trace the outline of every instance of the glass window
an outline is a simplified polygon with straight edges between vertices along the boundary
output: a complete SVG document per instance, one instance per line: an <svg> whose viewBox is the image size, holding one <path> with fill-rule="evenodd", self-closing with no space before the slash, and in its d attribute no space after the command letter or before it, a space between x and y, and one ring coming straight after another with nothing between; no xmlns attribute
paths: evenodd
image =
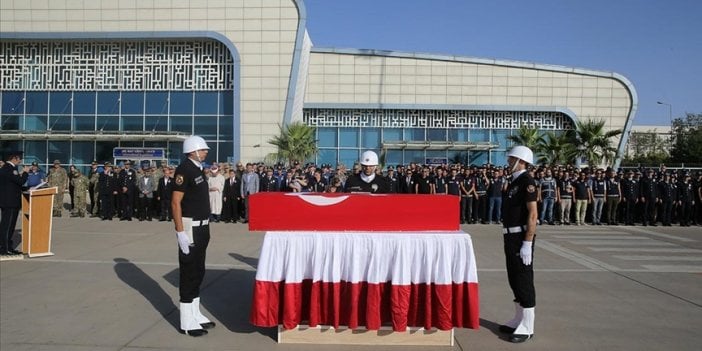
<svg viewBox="0 0 702 351"><path fill-rule="evenodd" d="M359 145L358 137L359 128L339 128L339 146L344 147L358 147Z"/></svg>
<svg viewBox="0 0 702 351"><path fill-rule="evenodd" d="M219 106L219 114L231 115L235 114L233 112L233 92L229 91L222 91L221 93L220 91Z"/></svg>
<svg viewBox="0 0 702 351"><path fill-rule="evenodd" d="M26 114L46 114L48 111L48 92L27 92L26 97Z"/></svg>
<svg viewBox="0 0 702 351"><path fill-rule="evenodd" d="M234 145L233 142L229 141L227 142L219 142L219 147L218 151L217 160L220 162L224 162L226 161L233 156L234 149ZM236 160L232 161L236 163Z"/></svg>
<svg viewBox="0 0 702 351"><path fill-rule="evenodd" d="M338 154L336 149L319 149L317 156L317 164L327 164L336 165L337 163L337 154Z"/></svg>
<svg viewBox="0 0 702 351"><path fill-rule="evenodd" d="M1 92L2 96L2 107L1 112L4 114L20 114L24 113L24 92L18 91L5 91Z"/></svg>
<svg viewBox="0 0 702 351"><path fill-rule="evenodd" d="M219 120L219 136L220 140L233 140L233 115L220 115Z"/></svg>
<svg viewBox="0 0 702 351"><path fill-rule="evenodd" d="M47 163L47 141L34 141L26 140L24 147L24 164L31 164L31 162L37 162L41 164Z"/></svg>
<svg viewBox="0 0 702 351"><path fill-rule="evenodd" d="M492 143L494 143L499 144L499 148L504 150L507 149L509 141L506 137L510 135L510 130L501 129L497 129L499 130L492 130Z"/></svg>
<svg viewBox="0 0 702 351"><path fill-rule="evenodd" d="M425 141L425 129L421 128L409 128L405 129L405 136L404 140L409 141Z"/></svg>
<svg viewBox="0 0 702 351"><path fill-rule="evenodd" d="M495 165L501 166L503 165L507 165L507 162L506 151L491 151L490 156L490 162Z"/></svg>
<svg viewBox="0 0 702 351"><path fill-rule="evenodd" d="M71 119L70 115L49 115L49 125L48 130L61 131L71 131Z"/></svg>
<svg viewBox="0 0 702 351"><path fill-rule="evenodd" d="M446 129L427 129L427 140L432 141L446 141L447 131Z"/></svg>
<svg viewBox="0 0 702 351"><path fill-rule="evenodd" d="M121 101L121 115L129 114L133 114L142 115L144 108L144 92L122 92Z"/></svg>
<svg viewBox="0 0 702 351"><path fill-rule="evenodd" d="M66 141L48 141L48 154L49 158L52 162L57 159L61 162L65 164L65 163L69 162L70 142Z"/></svg>
<svg viewBox="0 0 702 351"><path fill-rule="evenodd" d="M192 134L192 116L170 116L170 131L179 132L183 132L187 134Z"/></svg>
<svg viewBox="0 0 702 351"><path fill-rule="evenodd" d="M400 128L386 128L384 129L383 130L383 142L394 142L401 141L403 140L402 135L403 130Z"/></svg>
<svg viewBox="0 0 702 351"><path fill-rule="evenodd" d="M107 115L115 115L119 114L119 100L120 96L119 92L106 91L102 92L102 91L97 93L97 113Z"/></svg>
<svg viewBox="0 0 702 351"><path fill-rule="evenodd" d="M450 129L449 132L449 141L465 142L469 141L469 133L468 129Z"/></svg>
<svg viewBox="0 0 702 351"><path fill-rule="evenodd" d="M207 139L208 138L217 139L218 120L217 116L194 116L194 134L201 136Z"/></svg>
<svg viewBox="0 0 702 351"><path fill-rule="evenodd" d="M218 92L195 92L194 97L195 101L194 112L197 115L214 115L218 113L217 109L218 107Z"/></svg>
<svg viewBox="0 0 702 351"><path fill-rule="evenodd" d="M319 147L337 147L337 128L321 127L317 127L317 133L318 141L317 143Z"/></svg>
<svg viewBox="0 0 702 351"><path fill-rule="evenodd" d="M169 142L167 152L169 164L179 164L181 161L183 156L182 153L182 142Z"/></svg>
<svg viewBox="0 0 702 351"><path fill-rule="evenodd" d="M131 148L142 148L143 146L143 142L141 141L121 141L119 145L120 147Z"/></svg>
<svg viewBox="0 0 702 351"><path fill-rule="evenodd" d="M192 115L192 106L193 92L171 92L170 97L170 114L172 115L176 114L183 115Z"/></svg>
<svg viewBox="0 0 702 351"><path fill-rule="evenodd" d="M6 115L1 117L0 118L0 130L17 130L24 129L20 127L20 116L18 115Z"/></svg>
<svg viewBox="0 0 702 351"><path fill-rule="evenodd" d="M71 102L72 96L71 92L52 92L49 96L49 110L50 114L72 114L72 109Z"/></svg>
<svg viewBox="0 0 702 351"><path fill-rule="evenodd" d="M426 150L426 158L431 158L436 160L433 161L442 162L444 161L442 160L447 160L447 156L446 151L442 150Z"/></svg>
<svg viewBox="0 0 702 351"><path fill-rule="evenodd" d="M476 129L470 131L470 141L475 142L485 142L489 141L489 136L490 138L489 132L491 131L487 130L484 130Z"/></svg>
<svg viewBox="0 0 702 351"><path fill-rule="evenodd" d="M459 163L464 165L469 164L467 156L468 156L468 153L464 151L453 150L449 150L447 153L449 163L455 164Z"/></svg>
<svg viewBox="0 0 702 351"><path fill-rule="evenodd" d="M45 131L47 128L47 115L27 115L24 119L24 125L23 129L30 131ZM9 129L4 126L5 124L4 119L9 116L3 116L3 129Z"/></svg>
<svg viewBox="0 0 702 351"><path fill-rule="evenodd" d="M350 149L343 149L339 150L339 162L342 163L348 167L346 168L351 168L354 164L358 162L359 158L359 151L356 149L348 150Z"/></svg>
<svg viewBox="0 0 702 351"><path fill-rule="evenodd" d="M119 116L97 116L96 123L96 131L115 131L119 130Z"/></svg>
<svg viewBox="0 0 702 351"><path fill-rule="evenodd" d="M424 151L422 150L405 150L405 155L404 159L406 164L413 162L421 164L425 163Z"/></svg>
<svg viewBox="0 0 702 351"><path fill-rule="evenodd" d="M381 147L381 136L379 128L361 128L361 132L362 146L365 149L376 149Z"/></svg>
<svg viewBox="0 0 702 351"><path fill-rule="evenodd" d="M147 114L159 114L168 115L168 92L164 91L149 91L145 93L145 101L146 99L145 112Z"/></svg>
<svg viewBox="0 0 702 351"><path fill-rule="evenodd" d="M22 142L20 141L6 141L0 140L0 150L21 150L22 148Z"/></svg>
<svg viewBox="0 0 702 351"><path fill-rule="evenodd" d="M94 155L95 146L93 141L74 141L72 147L72 155L70 163L78 165L79 164L88 164L92 162Z"/></svg>
<svg viewBox="0 0 702 351"><path fill-rule="evenodd" d="M485 164L488 162L488 152L484 151L471 151L469 156L469 160L470 164L476 165L480 165Z"/></svg>
<svg viewBox="0 0 702 351"><path fill-rule="evenodd" d="M403 154L402 150L388 150L386 153L385 158L385 162L386 166L392 165L394 167L399 164L403 164Z"/></svg>
<svg viewBox="0 0 702 351"><path fill-rule="evenodd" d="M155 116L146 116L145 120L144 131L168 131L168 117L164 115L157 115Z"/></svg>
<svg viewBox="0 0 702 351"><path fill-rule="evenodd" d="M142 131L144 130L143 123L143 117L141 116L122 116L121 120L122 122L122 130L125 131Z"/></svg>
<svg viewBox="0 0 702 351"><path fill-rule="evenodd" d="M74 131L96 131L95 124L95 116L92 115L88 116L74 115L73 121L74 125Z"/></svg>
<svg viewBox="0 0 702 351"><path fill-rule="evenodd" d="M103 162L108 161L113 162L113 149L118 146L118 141L97 141L95 147L95 159L102 163Z"/></svg>
<svg viewBox="0 0 702 351"><path fill-rule="evenodd" d="M74 92L73 97L73 114L82 114L95 115L96 93L94 92Z"/></svg>

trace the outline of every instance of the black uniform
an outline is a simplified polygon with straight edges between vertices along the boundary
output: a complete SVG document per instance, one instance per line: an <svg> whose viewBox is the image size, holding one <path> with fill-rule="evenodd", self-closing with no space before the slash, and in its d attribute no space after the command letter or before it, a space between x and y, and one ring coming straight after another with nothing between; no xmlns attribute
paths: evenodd
<svg viewBox="0 0 702 351"><path fill-rule="evenodd" d="M416 186L417 190L416 193L421 194L431 194L431 185L433 184L433 180L428 176L426 177L421 177L417 178L416 182Z"/></svg>
<svg viewBox="0 0 702 351"><path fill-rule="evenodd" d="M278 191L278 186L277 188L278 183L277 179L274 177L269 178L265 176L260 179L260 191L263 192L274 192Z"/></svg>
<svg viewBox="0 0 702 351"><path fill-rule="evenodd" d="M645 226L648 224L652 225L656 225L655 215L656 207L658 196L658 189L657 182L651 177L646 177L641 180L640 185L640 196L644 203L643 206L644 206L643 225Z"/></svg>
<svg viewBox="0 0 702 351"><path fill-rule="evenodd" d="M607 218L608 224L613 225L618 225L617 212L617 208L620 202L620 182L619 178L615 176L606 178L605 188L607 193L606 208Z"/></svg>
<svg viewBox="0 0 702 351"><path fill-rule="evenodd" d="M692 219L692 212L693 204L695 197L694 193L695 189L691 181L683 182L678 183L679 194L680 208L680 226L689 226Z"/></svg>
<svg viewBox="0 0 702 351"><path fill-rule="evenodd" d="M120 178L120 185L122 188L126 188L126 192L122 189L121 199L122 219L131 220L133 213L134 195L136 191L136 176L137 174L135 170L130 168L128 169L124 168L120 173L119 180Z"/></svg>
<svg viewBox="0 0 702 351"><path fill-rule="evenodd" d="M27 181L28 173L19 174L18 168L10 162L6 162L0 170L0 241L0 254L6 254L14 250L14 244L12 240L14 233L19 212L21 207L22 191L23 184Z"/></svg>
<svg viewBox="0 0 702 351"><path fill-rule="evenodd" d="M504 234L504 250L509 284L514 294L515 301L525 308L535 307L535 291L533 279L533 264L525 265L520 256L520 250L525 239L528 220L528 212L527 203L537 201L537 195L536 184L533 178L525 171L510 183L506 192L503 196L502 209L504 231L510 231ZM532 242L532 258L534 245Z"/></svg>
<svg viewBox="0 0 702 351"><path fill-rule="evenodd" d="M160 220L170 221L172 217L171 212L171 203L173 188L173 183L174 179L166 175L159 180L158 189L158 193L160 204Z"/></svg>
<svg viewBox="0 0 702 351"><path fill-rule="evenodd" d="M473 221L485 223L486 214L487 210L487 189L488 185L482 174L477 174L473 179L475 184L475 188L477 196L474 203L473 214Z"/></svg>
<svg viewBox="0 0 702 351"><path fill-rule="evenodd" d="M235 222L239 220L239 202L241 199L241 190L240 179L235 173L225 181L223 192L223 202L222 219L226 222ZM283 180L283 184L285 184Z"/></svg>
<svg viewBox="0 0 702 351"><path fill-rule="evenodd" d="M382 193L389 193L389 184L387 180L384 176L379 175L375 175L374 179L369 183L363 181L360 174L356 174L350 176L347 180L345 190L345 192L359 192Z"/></svg>
<svg viewBox="0 0 702 351"><path fill-rule="evenodd" d="M669 182L663 180L659 182L658 188L658 192L662 203L662 212L661 221L664 226L670 226L672 221L672 216L673 204L678 200L678 196L677 187L675 183Z"/></svg>
<svg viewBox="0 0 702 351"><path fill-rule="evenodd" d="M205 274L205 265L206 251L210 238L210 233L208 219L210 215L209 188L204 172L189 159L185 159L177 168L175 172L173 191L184 193L181 203L182 216L184 220L190 218L193 224L192 228L193 242L190 246L189 254L184 254L179 248L180 288L180 303L190 303L200 295L200 287Z"/></svg>
<svg viewBox="0 0 702 351"><path fill-rule="evenodd" d="M113 200L114 202L114 192L118 191L117 178L114 177L112 173L108 174L104 172L100 174L98 182L98 189L100 204L101 216L103 220L111 220L114 215Z"/></svg>
<svg viewBox="0 0 702 351"><path fill-rule="evenodd" d="M399 180L396 173L391 176L389 174L386 178L388 182L389 188L389 193L397 193L400 191L399 184Z"/></svg>
<svg viewBox="0 0 702 351"><path fill-rule="evenodd" d="M639 185L637 179L627 179L629 178L621 180L621 186L622 196L624 203L624 221L626 225L634 225L634 213L636 204L638 199L639 189Z"/></svg>

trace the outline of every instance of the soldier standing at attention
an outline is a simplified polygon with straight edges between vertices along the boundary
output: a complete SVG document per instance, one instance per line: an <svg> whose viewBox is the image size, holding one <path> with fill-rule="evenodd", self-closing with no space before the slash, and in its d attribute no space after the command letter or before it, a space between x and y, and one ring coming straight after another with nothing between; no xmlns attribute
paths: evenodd
<svg viewBox="0 0 702 351"><path fill-rule="evenodd" d="M89 184L89 179L81 173L79 169L75 168L73 172L73 176L71 180L72 185L74 189L74 206L73 213L70 215L73 217L85 217L87 210L87 199Z"/></svg>
<svg viewBox="0 0 702 351"><path fill-rule="evenodd" d="M118 192L117 181L112 172L112 166L110 162L105 162L103 173L100 174L98 184L98 189L101 214L102 220L112 220L114 213L114 209L113 205L114 201L114 197Z"/></svg>
<svg viewBox="0 0 702 351"><path fill-rule="evenodd" d="M647 169L647 176L642 179L640 184L641 200L643 203L644 208L642 221L644 226L650 225L652 226L656 226L656 205L658 201L658 187L654 177L654 171L651 169Z"/></svg>
<svg viewBox="0 0 702 351"><path fill-rule="evenodd" d="M658 187L659 187L658 191L660 195L659 201L663 205L661 206L662 212L661 221L663 226L671 226L672 218L673 206L678 200L677 185L671 181L670 174L666 173L665 172L664 179L659 182Z"/></svg>
<svg viewBox="0 0 702 351"><path fill-rule="evenodd" d="M207 158L209 148L204 139L198 136L190 136L183 142L183 151L188 157L176 168L175 173L172 197L172 212L179 249L178 255L180 276L179 288L180 298L180 329L182 333L195 337L207 334L206 330L215 327L215 323L206 318L200 311L200 286L204 278L205 270L206 251L210 238L209 218L210 214L209 187L203 169L202 163Z"/></svg>
<svg viewBox="0 0 702 351"><path fill-rule="evenodd" d="M67 173L65 169L61 167L60 161L58 159L53 161L53 167L50 171L47 177L47 181L50 187L57 187L58 193L54 196L53 213L53 217L61 217L62 214L64 193L66 191L68 184L68 178Z"/></svg>
<svg viewBox="0 0 702 351"><path fill-rule="evenodd" d="M538 195L535 180L527 173L527 166L533 162L533 152L526 146L515 146L508 154L508 163L511 168L512 178L503 201L503 233L504 249L509 285L514 295L515 309L515 317L498 328L501 332L510 334L509 341L515 343L520 343L532 338L534 334L535 300L534 275L532 261L537 220L537 199Z"/></svg>
<svg viewBox="0 0 702 351"><path fill-rule="evenodd" d="M89 193L91 204L90 213L91 211L91 217L97 217L99 212L99 200L98 183L100 174L100 170L96 161L93 161L91 165L91 169L88 176L89 180Z"/></svg>
<svg viewBox="0 0 702 351"><path fill-rule="evenodd" d="M636 206L638 202L639 186L638 181L633 178L633 171L629 170L627 173L627 178L621 181L622 201L624 204L624 219L625 225L634 225L634 214Z"/></svg>
<svg viewBox="0 0 702 351"><path fill-rule="evenodd" d="M121 189L121 204L122 216L119 220L127 220L131 222L134 210L133 207L135 199L134 194L136 190L137 174L131 167L131 163L128 159L124 164L124 169L120 172L119 177Z"/></svg>
<svg viewBox="0 0 702 351"><path fill-rule="evenodd" d="M609 176L606 178L605 185L607 195L606 200L606 206L607 220L609 225L618 225L617 213L617 209L622 197L620 186L620 180L613 168L609 172Z"/></svg>

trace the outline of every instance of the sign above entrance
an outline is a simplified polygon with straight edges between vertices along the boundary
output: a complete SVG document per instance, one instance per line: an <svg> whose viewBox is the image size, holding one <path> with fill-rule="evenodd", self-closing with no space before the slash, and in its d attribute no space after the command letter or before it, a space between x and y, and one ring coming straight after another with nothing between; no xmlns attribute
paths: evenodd
<svg viewBox="0 0 702 351"><path fill-rule="evenodd" d="M113 158L136 159L165 159L165 149L161 148L123 148L113 148Z"/></svg>

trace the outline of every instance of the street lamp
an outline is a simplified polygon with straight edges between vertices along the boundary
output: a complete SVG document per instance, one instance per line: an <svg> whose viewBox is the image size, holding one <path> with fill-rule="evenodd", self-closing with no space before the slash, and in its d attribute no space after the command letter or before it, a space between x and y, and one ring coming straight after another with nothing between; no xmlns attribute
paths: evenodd
<svg viewBox="0 0 702 351"><path fill-rule="evenodd" d="M669 117L670 123L671 129L673 124L672 121L672 104L667 103L659 101L657 101L657 104L662 105L667 105L669 110Z"/></svg>

